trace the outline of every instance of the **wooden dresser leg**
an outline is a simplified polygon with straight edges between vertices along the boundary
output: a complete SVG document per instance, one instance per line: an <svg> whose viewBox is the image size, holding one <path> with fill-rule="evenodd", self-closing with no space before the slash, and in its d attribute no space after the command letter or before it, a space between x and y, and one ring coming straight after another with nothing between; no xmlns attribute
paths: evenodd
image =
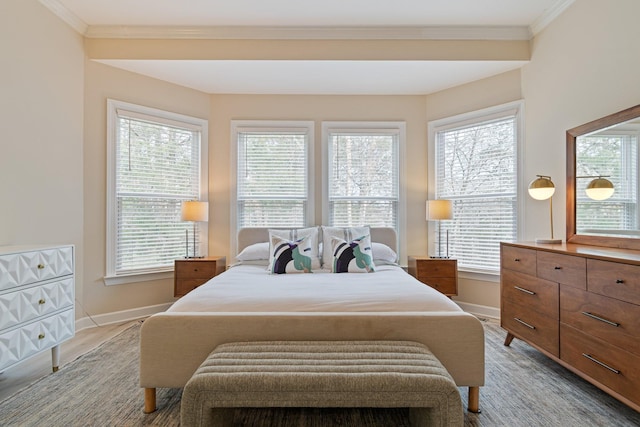
<svg viewBox="0 0 640 427"><path fill-rule="evenodd" d="M514 335L509 332L508 332L506 336L504 344L505 346L509 346L514 338L515 338Z"/></svg>
<svg viewBox="0 0 640 427"><path fill-rule="evenodd" d="M154 412L156 409L156 388L144 388L144 413L148 414Z"/></svg>
<svg viewBox="0 0 640 427"><path fill-rule="evenodd" d="M479 393L480 389L478 385L473 387L469 387L468 404L468 410L471 412L476 413L480 413L481 411L479 408Z"/></svg>

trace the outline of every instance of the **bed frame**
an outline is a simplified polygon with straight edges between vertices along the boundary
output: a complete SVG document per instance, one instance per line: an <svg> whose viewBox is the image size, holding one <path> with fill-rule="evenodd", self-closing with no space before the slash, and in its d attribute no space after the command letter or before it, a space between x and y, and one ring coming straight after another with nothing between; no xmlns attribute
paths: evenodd
<svg viewBox="0 0 640 427"><path fill-rule="evenodd" d="M223 312L166 312L158 313L146 319L141 328L140 347L140 386L145 389L145 412L150 413L156 410L156 388L183 388L199 366L218 345L229 342L295 340L303 341L358 340L399 340L414 341L425 344L442 363L452 376L457 385L469 387L468 410L479 413L479 387L484 385L484 332L482 324L476 317L468 313L456 312L278 312ZM238 235L238 251L250 244L267 241L268 231L263 228L241 229ZM395 229L387 228L371 228L372 241L383 243L395 249L397 245Z"/></svg>

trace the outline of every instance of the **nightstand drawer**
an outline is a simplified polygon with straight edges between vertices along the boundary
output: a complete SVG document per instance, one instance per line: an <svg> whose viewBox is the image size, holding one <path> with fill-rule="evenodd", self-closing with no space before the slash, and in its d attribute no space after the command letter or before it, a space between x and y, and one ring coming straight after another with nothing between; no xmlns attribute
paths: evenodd
<svg viewBox="0 0 640 427"><path fill-rule="evenodd" d="M417 278L443 277L455 277L456 273L456 263L449 260L436 260L438 259L427 262L417 262Z"/></svg>
<svg viewBox="0 0 640 427"><path fill-rule="evenodd" d="M176 262L176 269L175 273L182 279L192 279L197 278L204 279L208 279L216 275L216 262L185 261Z"/></svg>
<svg viewBox="0 0 640 427"><path fill-rule="evenodd" d="M455 295L457 292L457 282L455 278L436 277L438 278L427 278L421 279L421 283L422 282L431 287L446 295Z"/></svg>

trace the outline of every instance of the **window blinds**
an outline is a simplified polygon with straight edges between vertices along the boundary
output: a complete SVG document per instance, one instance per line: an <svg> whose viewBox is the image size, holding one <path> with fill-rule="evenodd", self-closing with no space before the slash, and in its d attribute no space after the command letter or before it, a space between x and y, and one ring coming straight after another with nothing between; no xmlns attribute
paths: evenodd
<svg viewBox="0 0 640 427"><path fill-rule="evenodd" d="M116 171L116 245L115 264L116 274L167 270L173 267L174 259L185 256L185 230L192 230L193 224L180 221L181 201L198 199L200 191L200 133L191 126L180 127L174 122L164 122L118 109L117 114Z"/></svg>
<svg viewBox="0 0 640 427"><path fill-rule="evenodd" d="M459 266L468 270L485 271L498 271L500 263L499 254L499 241L514 241L517 233L517 178L516 159L517 135L515 114L504 117L483 121L460 127L453 127L436 132L436 198L453 200L453 220L440 221L443 239L449 230L449 255L458 259Z"/></svg>
<svg viewBox="0 0 640 427"><path fill-rule="evenodd" d="M399 134L398 130L329 130L329 172L328 176L329 220L332 226L354 226L366 224L373 226L384 226L397 228L399 192L398 177L398 156Z"/></svg>
<svg viewBox="0 0 640 427"><path fill-rule="evenodd" d="M308 131L304 129L290 129L286 131L265 129L258 131L238 130L237 177L237 227L299 227L307 224L308 185Z"/></svg>

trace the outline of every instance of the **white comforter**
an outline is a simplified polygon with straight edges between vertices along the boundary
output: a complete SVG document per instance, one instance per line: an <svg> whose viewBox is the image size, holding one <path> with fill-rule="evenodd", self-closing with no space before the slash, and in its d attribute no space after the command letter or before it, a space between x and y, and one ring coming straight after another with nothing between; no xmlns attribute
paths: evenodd
<svg viewBox="0 0 640 427"><path fill-rule="evenodd" d="M175 312L375 312L462 311L457 305L444 295L417 280L397 266L376 266L376 273L347 273L335 274L325 271L320 271L309 274L289 274L273 275L267 273L264 266L240 265L232 268L217 276L180 299L172 305L168 311Z"/></svg>

